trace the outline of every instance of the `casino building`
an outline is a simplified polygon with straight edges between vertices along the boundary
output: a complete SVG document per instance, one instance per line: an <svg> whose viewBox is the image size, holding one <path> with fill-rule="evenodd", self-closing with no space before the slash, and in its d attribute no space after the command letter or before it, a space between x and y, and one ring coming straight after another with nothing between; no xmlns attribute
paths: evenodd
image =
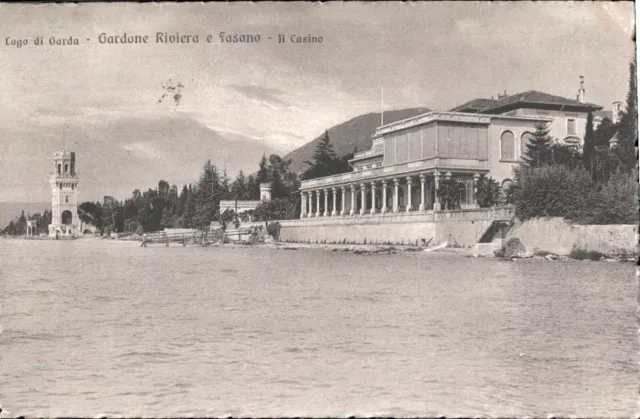
<svg viewBox="0 0 640 419"><path fill-rule="evenodd" d="M357 153L351 161L353 172L302 181L300 190L302 203L301 218L326 217L344 217L436 211L440 209L436 194L443 179L454 179L459 183L461 208L477 208L473 184L483 175L491 176L505 188L511 183L514 166L518 164L537 125L542 122L547 123L552 137L565 144L582 145L588 112L602 112L603 107L585 102L585 90L582 77L577 98L570 99L533 90L511 95L499 95L497 99L474 99L445 112L435 111L381 126L373 133L371 149ZM614 103L614 113L620 107Z"/></svg>

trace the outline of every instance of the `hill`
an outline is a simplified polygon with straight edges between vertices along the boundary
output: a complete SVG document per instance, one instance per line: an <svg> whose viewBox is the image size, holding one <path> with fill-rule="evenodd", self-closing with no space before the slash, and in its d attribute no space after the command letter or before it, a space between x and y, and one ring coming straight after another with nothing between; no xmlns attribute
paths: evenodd
<svg viewBox="0 0 640 419"><path fill-rule="evenodd" d="M375 130L380 124L380 113L371 113L362 115L328 129L330 138L336 152L340 157L354 151L355 146L359 152L369 149L372 144L371 137ZM295 172L300 173L305 170L308 166L304 164L304 160L311 160L317 143L321 138L324 133L320 133L320 135L312 141L287 154L283 159L291 159L291 170ZM385 123L390 123L424 113L429 112L429 109L423 108L412 108L385 112L384 115Z"/></svg>

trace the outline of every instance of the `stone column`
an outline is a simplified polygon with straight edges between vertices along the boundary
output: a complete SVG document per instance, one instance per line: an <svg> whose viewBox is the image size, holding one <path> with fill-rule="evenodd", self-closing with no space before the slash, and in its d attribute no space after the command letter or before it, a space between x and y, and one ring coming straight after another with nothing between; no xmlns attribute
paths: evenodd
<svg viewBox="0 0 640 419"><path fill-rule="evenodd" d="M315 192L316 196L316 212L315 216L318 217L320 217L320 190L316 190Z"/></svg>
<svg viewBox="0 0 640 419"><path fill-rule="evenodd" d="M356 200L355 197L355 185L351 184L353 185L350 185L351 191L351 203L350 214L352 217L355 213Z"/></svg>
<svg viewBox="0 0 640 419"><path fill-rule="evenodd" d="M347 190L344 186L340 186L340 191L342 195L342 199L340 202L340 215L344 216L346 207L347 194Z"/></svg>
<svg viewBox="0 0 640 419"><path fill-rule="evenodd" d="M366 210L366 185L363 183L360 184L361 198L361 202L360 215L364 215Z"/></svg>
<svg viewBox="0 0 640 419"><path fill-rule="evenodd" d="M479 173L475 173L473 176L473 203L471 203L475 206L478 206L477 199L477 186L480 176L480 174Z"/></svg>
<svg viewBox="0 0 640 419"><path fill-rule="evenodd" d="M436 171L434 174L434 185L435 189L434 193L435 199L434 206L434 210L440 210L441 208L439 198L438 196L439 188L440 173Z"/></svg>
<svg viewBox="0 0 640 419"><path fill-rule="evenodd" d="M424 174L422 174L418 177L420 178L421 188L421 200L419 208L419 211L425 211L425 178Z"/></svg>
<svg viewBox="0 0 640 419"><path fill-rule="evenodd" d="M399 183L399 179L395 178L396 179L393 179L394 184L393 203L393 210L392 208L393 213L397 213L398 211L398 193Z"/></svg>
<svg viewBox="0 0 640 419"><path fill-rule="evenodd" d="M381 212L382 214L386 213L387 207L386 209L387 197L387 188L386 181L383 180L381 183L382 187L382 205Z"/></svg>
<svg viewBox="0 0 640 419"><path fill-rule="evenodd" d="M312 217L313 213L313 194L310 190L308 193L307 191L307 201L308 209L306 214L308 218Z"/></svg>
<svg viewBox="0 0 640 419"><path fill-rule="evenodd" d="M328 216L328 189L323 189L324 205L324 209L323 216Z"/></svg>
<svg viewBox="0 0 640 419"><path fill-rule="evenodd" d="M305 218L306 212L306 195L305 191L300 193L301 197L301 212L300 217L301 219Z"/></svg>
<svg viewBox="0 0 640 419"><path fill-rule="evenodd" d="M376 208L375 189L375 182L371 182L371 208L370 212L371 214L375 214L376 212Z"/></svg>
<svg viewBox="0 0 640 419"><path fill-rule="evenodd" d="M337 198L336 189L334 186L332 189L333 204L333 208L332 213L331 215L335 217L337 214Z"/></svg>
<svg viewBox="0 0 640 419"><path fill-rule="evenodd" d="M412 181L411 177L406 177L407 183L407 201L406 212L410 212L412 209L412 190L411 192Z"/></svg>

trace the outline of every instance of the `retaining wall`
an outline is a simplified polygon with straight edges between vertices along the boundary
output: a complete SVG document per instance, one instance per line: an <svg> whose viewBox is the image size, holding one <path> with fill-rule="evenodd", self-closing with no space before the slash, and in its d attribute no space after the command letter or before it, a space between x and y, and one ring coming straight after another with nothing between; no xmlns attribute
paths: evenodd
<svg viewBox="0 0 640 419"><path fill-rule="evenodd" d="M638 241L638 226L634 225L580 225L568 223L562 218L553 218L534 219L516 223L506 235L505 241L515 237L519 239L528 250L538 249L561 255L569 255L574 246L587 251L595 251L605 254L615 253L621 250L628 252L635 252Z"/></svg>
<svg viewBox="0 0 640 419"><path fill-rule="evenodd" d="M362 215L350 217L326 217L279 221L281 226L280 240L286 242L364 243L375 244L387 243L396 244L423 244L430 241L430 245L445 242L471 248L494 220L511 220L514 211L510 208L498 208L496 209L469 209L450 211L430 211L422 213L409 213Z"/></svg>

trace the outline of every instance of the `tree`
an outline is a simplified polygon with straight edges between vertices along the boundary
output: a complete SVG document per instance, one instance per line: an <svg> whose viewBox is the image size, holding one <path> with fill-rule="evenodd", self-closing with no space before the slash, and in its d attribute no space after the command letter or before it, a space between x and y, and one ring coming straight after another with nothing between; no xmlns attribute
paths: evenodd
<svg viewBox="0 0 640 419"><path fill-rule="evenodd" d="M252 175L251 174L248 178L247 182L246 191L246 199L252 200L254 199L258 199L259 197L259 185L256 181L254 176ZM256 188L256 184L257 186L258 184L257 189Z"/></svg>
<svg viewBox="0 0 640 419"><path fill-rule="evenodd" d="M536 129L530 142L526 145L526 149L523 155L523 159L526 165L530 167L539 167L543 165L551 163L551 151L552 139L549 135L549 126L545 123L536 124Z"/></svg>
<svg viewBox="0 0 640 419"><path fill-rule="evenodd" d="M296 215L299 215L299 200L281 198L279 199L274 199L268 202L264 202L257 207L253 212L254 221L266 221L288 219L292 219L297 218Z"/></svg>
<svg viewBox="0 0 640 419"><path fill-rule="evenodd" d="M582 156L580 152L576 146L569 144L562 144L558 142L554 142L551 146L551 160L550 164L555 165L566 165L572 167L577 167L582 160Z"/></svg>
<svg viewBox="0 0 640 419"><path fill-rule="evenodd" d="M160 180L158 184L158 194L161 196L166 196L168 195L170 190L170 186L169 183L163 180Z"/></svg>
<svg viewBox="0 0 640 419"><path fill-rule="evenodd" d="M476 185L477 192L476 193L476 201L481 208L486 208L498 205L501 200L501 189L499 183L490 177L482 175Z"/></svg>
<svg viewBox="0 0 640 419"><path fill-rule="evenodd" d="M227 174L226 167L223 171L222 177L220 180L220 199L225 199L229 197L230 187L230 180Z"/></svg>
<svg viewBox="0 0 640 419"><path fill-rule="evenodd" d="M636 68L635 63L630 63L629 89L627 94L626 109L621 116L619 127L619 144L617 152L618 156L623 164L626 171L630 171L637 167L638 163L637 147L638 141L637 101L636 82Z"/></svg>
<svg viewBox="0 0 640 419"><path fill-rule="evenodd" d="M618 124L613 124L612 120L607 117L605 117L598 126L595 130L594 135L594 143L595 147L609 147L609 141L615 134L619 130Z"/></svg>
<svg viewBox="0 0 640 419"><path fill-rule="evenodd" d="M595 150L595 140L593 126L593 115L591 111L588 112L585 130L584 142L582 154L584 166L588 172L592 172L592 160L594 156Z"/></svg>
<svg viewBox="0 0 640 419"><path fill-rule="evenodd" d="M241 200L248 199L247 194L247 188L246 179L242 170L240 170L234 182L232 183L231 188L234 199Z"/></svg>
<svg viewBox="0 0 640 419"><path fill-rule="evenodd" d="M304 163L308 165L308 169L304 171L302 175L303 179L309 179L319 177L327 176L332 174L332 169L335 163L333 162L338 158L332 146L328 131L325 131L324 135L316 145L312 161L305 161Z"/></svg>
<svg viewBox="0 0 640 419"><path fill-rule="evenodd" d="M189 192L186 183L183 187L179 197L178 200L177 210L176 215L178 216L182 216L185 210L187 202Z"/></svg>
<svg viewBox="0 0 640 419"><path fill-rule="evenodd" d="M438 191L438 196L442 210L451 210L456 209L460 207L460 187L458 183L453 179L446 179L441 182Z"/></svg>

